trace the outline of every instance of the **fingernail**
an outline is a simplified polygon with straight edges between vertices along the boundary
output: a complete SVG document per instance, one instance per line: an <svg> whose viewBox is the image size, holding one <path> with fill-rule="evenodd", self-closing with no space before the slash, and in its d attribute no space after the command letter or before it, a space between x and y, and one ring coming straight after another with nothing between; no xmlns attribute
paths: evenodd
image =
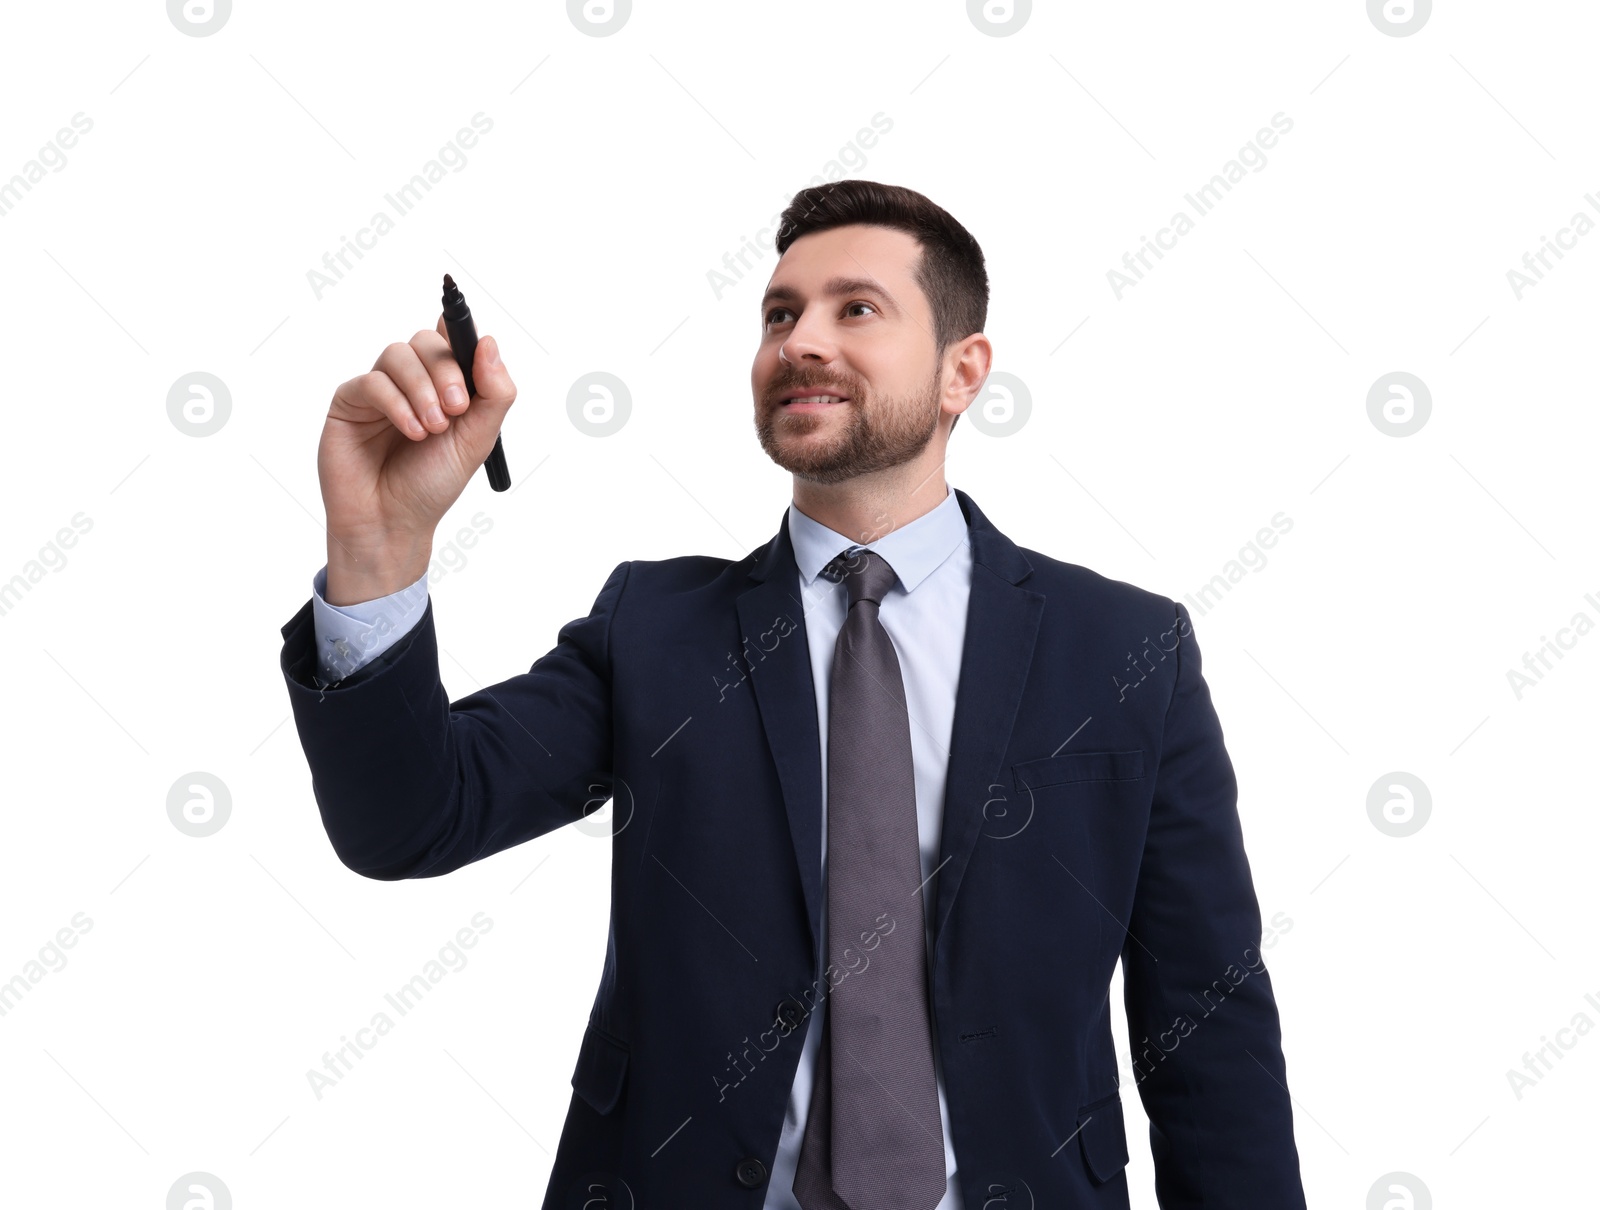
<svg viewBox="0 0 1600 1210"><path fill-rule="evenodd" d="M428 423L435 425L439 425L445 422L445 418L439 406L433 405L428 409L427 416Z"/></svg>
<svg viewBox="0 0 1600 1210"><path fill-rule="evenodd" d="M455 384L451 384L445 388L444 396L446 403L452 406L457 406L465 402L467 398L464 388Z"/></svg>
<svg viewBox="0 0 1600 1210"><path fill-rule="evenodd" d="M486 357L488 365L499 365L500 361L497 342L489 337L489 347Z"/></svg>

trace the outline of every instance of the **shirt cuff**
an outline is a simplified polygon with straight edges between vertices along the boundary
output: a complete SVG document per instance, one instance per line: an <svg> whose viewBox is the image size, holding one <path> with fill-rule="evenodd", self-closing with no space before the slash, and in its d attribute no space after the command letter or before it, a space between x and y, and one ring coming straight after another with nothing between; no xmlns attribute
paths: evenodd
<svg viewBox="0 0 1600 1210"><path fill-rule="evenodd" d="M411 630L420 621L428 606L427 571L410 585L386 596L351 605L337 606L327 603L326 598L326 563L312 578L312 613L317 652L319 688L331 687L380 655Z"/></svg>

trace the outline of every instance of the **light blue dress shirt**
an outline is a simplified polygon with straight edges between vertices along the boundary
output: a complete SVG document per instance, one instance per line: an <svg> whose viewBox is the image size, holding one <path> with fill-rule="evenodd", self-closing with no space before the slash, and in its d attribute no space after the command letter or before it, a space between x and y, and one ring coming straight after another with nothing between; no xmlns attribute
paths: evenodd
<svg viewBox="0 0 1600 1210"><path fill-rule="evenodd" d="M910 721L921 866L925 881L934 874L938 860L949 753L972 573L972 558L967 524L954 493L947 488L943 501L929 512L865 545L889 563L898 577L879 606L879 619L892 642L900 665ZM791 503L786 520L798 567L813 683L816 689L823 793L821 943L827 938L827 809L828 695L834 650L849 601L846 586L818 576L825 564L857 543L807 516ZM322 679L333 683L378 656L413 627L425 613L427 575L393 595L350 606L330 606L325 600L326 566L313 577L313 620ZM809 1021L763 1210L800 1210L791 1188L807 1118L827 999ZM935 1060L948 1189L935 1210L964 1210L955 1177L956 1169L942 1069L936 1050ZM818 944L818 971L827 967L823 944ZM931 935L931 920L925 920L925 939ZM930 883L924 902L932 902Z"/></svg>

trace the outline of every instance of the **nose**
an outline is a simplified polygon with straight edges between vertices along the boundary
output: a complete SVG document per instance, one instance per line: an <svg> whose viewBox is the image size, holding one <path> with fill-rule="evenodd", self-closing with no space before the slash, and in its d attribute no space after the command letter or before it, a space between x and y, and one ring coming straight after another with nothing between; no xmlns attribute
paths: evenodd
<svg viewBox="0 0 1600 1210"><path fill-rule="evenodd" d="M803 360L826 363L834 360L835 350L820 334L822 330L817 321L808 323L807 316L803 315L795 324L786 340L779 345L780 362L792 366Z"/></svg>
<svg viewBox="0 0 1600 1210"><path fill-rule="evenodd" d="M829 359L817 348L792 339L779 347L779 358L781 363L792 366L803 360L813 362L824 362Z"/></svg>

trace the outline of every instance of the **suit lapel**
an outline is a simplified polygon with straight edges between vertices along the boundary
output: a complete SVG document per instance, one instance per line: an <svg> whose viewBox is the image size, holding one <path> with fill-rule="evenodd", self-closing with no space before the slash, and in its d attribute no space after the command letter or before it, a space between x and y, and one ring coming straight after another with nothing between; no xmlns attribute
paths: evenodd
<svg viewBox="0 0 1600 1210"><path fill-rule="evenodd" d="M1016 545L991 525L966 492L953 489L967 521L972 548L973 567L945 793L938 872L932 882L934 937L937 946L981 827L983 806L1000 774L1028 671L1044 602L1043 594L1018 586L1031 574L1031 565ZM821 759L815 695L798 572L785 514L776 536L751 556L750 586L736 598L741 633L752 655L751 680L766 736L778 774L809 920L813 953L820 929L821 861ZM794 624L761 659L762 649L788 626L787 618Z"/></svg>
<svg viewBox="0 0 1600 1210"><path fill-rule="evenodd" d="M785 514L776 536L751 556L750 585L736 599L741 635L751 668L750 677L768 744L778 773L807 912L813 954L820 929L821 843L821 756L816 700L798 572ZM770 652L761 650L774 641L759 636L789 629L786 619L794 621L793 629L779 637Z"/></svg>
<svg viewBox="0 0 1600 1210"><path fill-rule="evenodd" d="M1020 586L1031 574L1031 565L1020 549L990 523L967 494L953 488L968 522L973 554L972 579L951 740L943 813L939 866L931 887L936 887L932 919L935 965L940 959L944 929L980 831L985 803L995 796L989 788L1002 780L1004 759L1027 678L1045 600L1044 594Z"/></svg>

